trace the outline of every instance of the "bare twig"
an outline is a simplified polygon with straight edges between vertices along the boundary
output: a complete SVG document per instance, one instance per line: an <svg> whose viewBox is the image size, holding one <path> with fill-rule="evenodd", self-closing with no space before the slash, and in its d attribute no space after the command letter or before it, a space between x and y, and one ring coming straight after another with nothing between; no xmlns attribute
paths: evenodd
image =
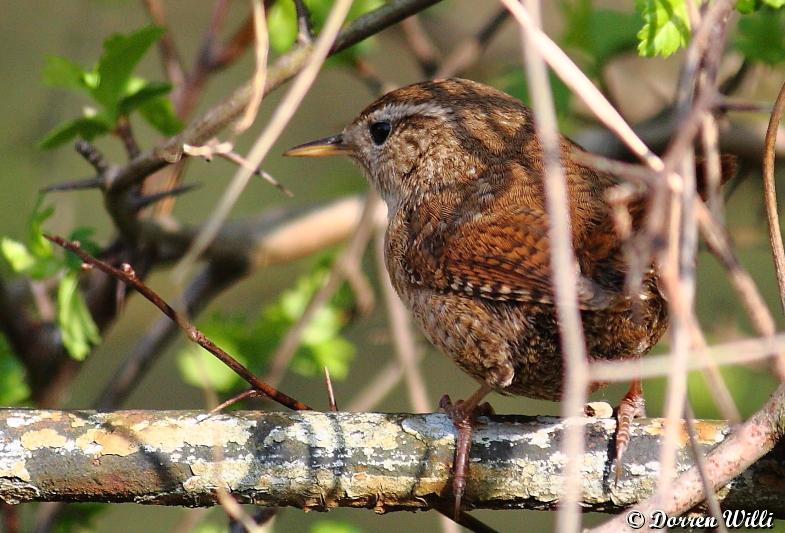
<svg viewBox="0 0 785 533"><path fill-rule="evenodd" d="M404 20L401 24L401 28L405 36L408 46L418 63L426 78L433 76L439 62L441 54L436 46L432 41L417 15L415 15Z"/></svg>
<svg viewBox="0 0 785 533"><path fill-rule="evenodd" d="M95 145L85 140L80 140L75 143L75 149L79 155L81 155L95 170L99 176L105 172L106 172L109 166L106 161L105 158Z"/></svg>
<svg viewBox="0 0 785 533"><path fill-rule="evenodd" d="M769 122L764 143L763 170L764 201L769 229L769 239L774 259L782 309L785 313L785 254L777 207L776 189L774 175L775 146L777 141L777 135L785 104L785 83L783 83L775 102Z"/></svg>
<svg viewBox="0 0 785 533"><path fill-rule="evenodd" d="M310 410L309 406L290 397L265 383L258 378L244 366L206 337L181 314L164 301L160 296L141 281L129 265L125 264L119 269L95 258L81 249L79 243L66 240L56 236L44 235L48 240L74 253L88 264L93 266L135 289L158 308L184 331L189 339L196 343L215 356L256 389L271 399L290 409L299 410Z"/></svg>
<svg viewBox="0 0 785 533"><path fill-rule="evenodd" d="M409 401L416 412L428 412L432 410L428 399L427 388L417 364L419 358L414 336L407 311L394 289L389 278L384 259L384 241L383 234L378 234L376 240L376 255L377 267L387 312L390 329L397 358L403 371L403 376L407 386Z"/></svg>
<svg viewBox="0 0 785 533"><path fill-rule="evenodd" d="M583 425L576 418L582 415L588 389L588 363L581 319L577 303L577 275L573 266L576 261L572 247L569 206L566 179L560 160L561 153L553 101L542 51L535 48L533 32L540 31L540 4L538 0L528 0L525 4L531 23L529 27L522 26L522 44L527 77L531 92L537 133L542 147L544 179L551 257L551 265L562 351L565 361L565 383L562 401L562 415L571 422L567 427L563 449L566 458L565 475L567 482L557 518L557 531L572 532L580 529L581 466L584 449ZM511 0L503 0L508 9L521 6Z"/></svg>
<svg viewBox="0 0 785 533"><path fill-rule="evenodd" d="M684 419L689 438L689 447L698 470L707 496L706 501L710 514L714 517L718 524L716 530L717 533L727 533L727 529L722 514L718 499L710 483L706 470L705 459L702 452L699 447L695 426L695 417L691 407L688 402L685 407Z"/></svg>
<svg viewBox="0 0 785 533"><path fill-rule="evenodd" d="M239 135L252 125L255 119L262 101L266 81L269 40L263 2L259 0L252 0L255 41L254 47L256 66L254 75L252 79L252 93L245 111L234 127L234 134Z"/></svg>
<svg viewBox="0 0 785 533"><path fill-rule="evenodd" d="M165 10L160 0L143 0L143 4L147 10L150 17L154 24L166 30L166 31L159 41L158 45L162 64L168 79L174 87L182 87L186 77L184 69L178 51L171 34L171 30L168 24L166 17Z"/></svg>
<svg viewBox="0 0 785 533"><path fill-rule="evenodd" d="M313 41L314 35L310 12L303 0L294 0L298 26L298 31L297 40L300 45L310 45Z"/></svg>
<svg viewBox="0 0 785 533"><path fill-rule="evenodd" d="M497 12L477 33L457 45L454 49L441 63L433 78L441 78L453 76L462 72L478 60L481 54L491 40L498 32L509 17L509 13L507 9L501 8Z"/></svg>
<svg viewBox="0 0 785 533"><path fill-rule="evenodd" d="M338 33L351 5L351 0L336 0L322 30L313 47L312 51L290 89L276 109L266 127L255 143L247 157L253 169L258 168L277 138L283 131L310 87L333 46ZM191 266L214 238L251 177L253 170L241 167L238 171L206 223L201 233L175 269L174 276L181 281Z"/></svg>

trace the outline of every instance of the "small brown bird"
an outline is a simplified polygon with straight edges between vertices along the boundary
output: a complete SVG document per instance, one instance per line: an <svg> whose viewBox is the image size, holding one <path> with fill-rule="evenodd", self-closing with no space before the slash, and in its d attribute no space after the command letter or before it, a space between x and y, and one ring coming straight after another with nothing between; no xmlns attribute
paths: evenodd
<svg viewBox="0 0 785 533"><path fill-rule="evenodd" d="M356 161L387 204L389 220L386 236L386 265L393 284L429 340L481 384L479 390L464 402L443 404L459 429L453 485L459 509L474 410L490 391L558 401L562 395L564 369L552 284L541 149L530 109L512 97L489 86L460 78L420 83L392 91L371 104L339 134L291 148L285 155L314 157L344 154ZM574 156L583 149L564 137L560 147L568 188L573 247L577 261L579 303L590 361L639 358L653 347L668 326L667 307L658 289L656 272L650 269L645 273L640 293L632 296L624 292L627 267L605 195L619 180L580 164ZM627 441L630 421L644 410L640 381L635 381L619 407L617 433L617 469ZM633 225L642 217L642 208L632 209Z"/></svg>

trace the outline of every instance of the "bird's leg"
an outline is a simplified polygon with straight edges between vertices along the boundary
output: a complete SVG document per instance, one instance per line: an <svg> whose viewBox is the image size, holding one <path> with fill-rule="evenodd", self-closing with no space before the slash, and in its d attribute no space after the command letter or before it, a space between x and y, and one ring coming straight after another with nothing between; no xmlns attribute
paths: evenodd
<svg viewBox="0 0 785 533"><path fill-rule="evenodd" d="M638 378L632 381L629 389L619 404L616 417L617 421L615 436L615 482L617 485L620 478L622 466L622 459L630 440L631 423L633 419L645 416L645 402L641 382Z"/></svg>
<svg viewBox="0 0 785 533"><path fill-rule="evenodd" d="M453 467L453 479L452 486L455 499L454 510L455 518L460 514L461 500L465 490L470 446L476 417L492 414L493 410L487 402L480 406L480 401L493 389L484 383L479 389L466 400L460 400L454 404L448 395L444 395L440 401L440 407L449 416L457 430L456 445Z"/></svg>

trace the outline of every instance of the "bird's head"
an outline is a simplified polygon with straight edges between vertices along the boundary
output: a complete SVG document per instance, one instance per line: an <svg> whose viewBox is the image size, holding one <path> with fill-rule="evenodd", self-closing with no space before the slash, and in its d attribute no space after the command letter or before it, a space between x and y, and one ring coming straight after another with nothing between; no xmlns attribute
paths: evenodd
<svg viewBox="0 0 785 533"><path fill-rule="evenodd" d="M519 152L527 139L534 138L529 110L517 100L489 86L463 79L447 79L419 83L391 91L368 106L341 133L296 146L284 154L290 156L317 157L333 155L347 155L359 164L370 182L392 208L412 199L477 179L490 165L509 158L512 152Z"/></svg>

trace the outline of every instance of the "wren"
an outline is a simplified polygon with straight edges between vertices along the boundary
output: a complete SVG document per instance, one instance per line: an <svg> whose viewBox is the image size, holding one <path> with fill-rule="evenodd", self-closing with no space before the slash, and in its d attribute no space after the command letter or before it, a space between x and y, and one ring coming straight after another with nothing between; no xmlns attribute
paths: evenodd
<svg viewBox="0 0 785 533"><path fill-rule="evenodd" d="M370 183L387 203L389 220L385 243L385 261L392 283L430 342L482 385L466 402L442 403L459 429L453 481L457 509L460 505L474 410L489 391L559 401L564 383L564 367L551 277L548 217L545 205L542 152L530 109L514 98L491 87L461 78L418 83L389 92L366 108L341 133L292 148L285 155L312 157L345 154L358 163ZM578 297L589 361L641 358L656 344L668 325L667 306L658 288L658 276L652 268L645 272L639 294L630 295L625 289L627 266L605 193L620 180L581 164L574 155L583 149L565 137L560 138L561 158L567 180L572 244L577 261ZM616 456L617 472L629 437L629 421L643 412L641 382L634 381L618 412ZM640 219L643 208L630 213Z"/></svg>

